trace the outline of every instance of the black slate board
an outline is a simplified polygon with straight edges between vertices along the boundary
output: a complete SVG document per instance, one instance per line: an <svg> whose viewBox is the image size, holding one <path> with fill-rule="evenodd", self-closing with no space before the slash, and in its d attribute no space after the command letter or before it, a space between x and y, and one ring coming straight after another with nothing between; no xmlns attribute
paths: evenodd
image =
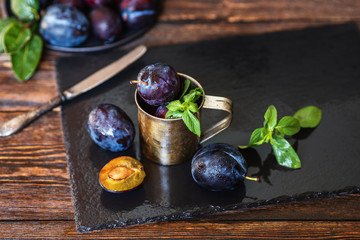
<svg viewBox="0 0 360 240"><path fill-rule="evenodd" d="M95 89L62 106L62 118L77 230L81 232L157 221L178 220L225 210L339 195L343 193L360 192L360 151L359 144L360 100L359 96L360 82L360 35L355 23L254 36L238 36L210 41L151 48L142 59L138 61L112 79ZM279 167L268 145L242 151L249 165L249 176L260 176L261 182L246 181L242 188L228 192L210 192L193 183L190 172L190 162L170 167L161 166L141 157L137 133L133 147L122 153L112 153L101 149L91 141L86 129L87 115L97 104L107 102L120 106L131 118L137 127L137 110L133 98L135 87L129 84L129 80L135 79L139 70L146 65L161 61L173 65L177 71L191 75L202 84L207 94L228 97L234 101L234 117L230 128L205 143L225 142L235 146L247 144L252 130L262 125L264 112L270 104L275 104L279 117L292 114L298 109L307 105L315 105L323 109L323 118L319 126L312 130L305 129L290 140L302 161L302 169L292 170ZM119 155L129 155L135 157L143 162L147 176L141 188L124 194L111 194L102 190L98 183L98 174L103 165ZM59 89L63 90L99 68L123 55L124 51L118 51L75 57L58 59L56 68ZM222 116L219 112L208 110L203 112L203 129Z"/></svg>

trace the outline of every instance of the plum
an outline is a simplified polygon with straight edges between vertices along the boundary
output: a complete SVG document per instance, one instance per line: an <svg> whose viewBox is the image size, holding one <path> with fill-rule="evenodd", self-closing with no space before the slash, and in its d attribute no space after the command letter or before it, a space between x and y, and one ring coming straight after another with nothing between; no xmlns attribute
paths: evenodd
<svg viewBox="0 0 360 240"><path fill-rule="evenodd" d="M126 113L120 108L112 104L105 103L99 105L90 112L88 119L87 125L90 136L97 145L106 150L116 152L125 150L129 148L132 144L134 139L135 133L135 129L133 123Z"/></svg>
<svg viewBox="0 0 360 240"><path fill-rule="evenodd" d="M123 0L118 3L119 9L120 13L121 11L122 18L128 28L133 29L141 28L145 26L149 25L155 22L156 18L155 1L153 0Z"/></svg>
<svg viewBox="0 0 360 240"><path fill-rule="evenodd" d="M135 189L142 183L146 175L143 166L140 162L133 158L128 156L122 156L112 160L104 166L101 170L99 174L99 180L100 184L106 191L114 193L120 193Z"/></svg>
<svg viewBox="0 0 360 240"><path fill-rule="evenodd" d="M53 45L64 47L72 47L80 45L87 39L89 32L90 25L85 15L74 7L66 5L53 5L48 7L45 14L42 19L40 23L40 33L44 39Z"/></svg>
<svg viewBox="0 0 360 240"><path fill-rule="evenodd" d="M166 104L163 104L158 107L157 108L154 114L154 116L161 118L165 118L166 114L168 111L167 107L168 103L164 103Z"/></svg>
<svg viewBox="0 0 360 240"><path fill-rule="evenodd" d="M137 77L137 81L130 81L133 83L137 83L138 92L140 96L147 104L155 106L159 106L175 99L179 94L181 87L181 82L179 77L177 73L174 68L167 64L163 63L154 63L156 64L149 65L141 69Z"/></svg>
<svg viewBox="0 0 360 240"><path fill-rule="evenodd" d="M225 143L214 143L201 148L196 152L192 159L191 168L192 177L196 183L203 187L213 191L234 190L242 185L247 171L247 165L245 160L239 151L234 147Z"/></svg>
<svg viewBox="0 0 360 240"><path fill-rule="evenodd" d="M106 43L110 43L114 41L122 31L122 25L121 20L117 13L115 12L111 9L107 7L103 6L101 6L94 8L90 13L90 18L92 25L94 35L98 38Z"/></svg>

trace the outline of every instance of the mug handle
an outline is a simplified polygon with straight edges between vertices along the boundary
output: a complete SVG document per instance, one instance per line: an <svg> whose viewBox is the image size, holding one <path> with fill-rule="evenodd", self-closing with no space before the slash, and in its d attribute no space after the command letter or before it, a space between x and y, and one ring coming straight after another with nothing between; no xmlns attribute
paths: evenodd
<svg viewBox="0 0 360 240"><path fill-rule="evenodd" d="M201 134L200 140L200 144L201 144L214 136L229 127L231 123L232 119L232 102L230 99L223 97L213 96L209 95L205 95L205 100L203 106L203 108L208 109L220 110L228 112L229 114L224 118L212 126Z"/></svg>

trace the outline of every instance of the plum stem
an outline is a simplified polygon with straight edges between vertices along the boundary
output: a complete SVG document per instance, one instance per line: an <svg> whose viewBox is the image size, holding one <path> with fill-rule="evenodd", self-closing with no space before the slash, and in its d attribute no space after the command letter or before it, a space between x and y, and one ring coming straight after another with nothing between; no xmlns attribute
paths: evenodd
<svg viewBox="0 0 360 240"><path fill-rule="evenodd" d="M144 84L148 86L148 83L143 81L133 80L129 82L132 84L137 83L139 83Z"/></svg>
<svg viewBox="0 0 360 240"><path fill-rule="evenodd" d="M259 182L257 181L261 180L257 177L253 177L245 176L245 179L255 181Z"/></svg>

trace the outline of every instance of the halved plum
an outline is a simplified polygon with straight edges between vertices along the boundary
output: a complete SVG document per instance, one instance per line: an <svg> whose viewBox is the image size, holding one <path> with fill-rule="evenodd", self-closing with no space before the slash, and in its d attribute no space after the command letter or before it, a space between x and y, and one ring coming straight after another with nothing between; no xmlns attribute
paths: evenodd
<svg viewBox="0 0 360 240"><path fill-rule="evenodd" d="M115 193L120 193L128 191L134 189L140 185L143 181L146 175L143 166L141 162L129 156L122 156L112 160L103 167L99 173L99 177L100 185L107 191Z"/></svg>

